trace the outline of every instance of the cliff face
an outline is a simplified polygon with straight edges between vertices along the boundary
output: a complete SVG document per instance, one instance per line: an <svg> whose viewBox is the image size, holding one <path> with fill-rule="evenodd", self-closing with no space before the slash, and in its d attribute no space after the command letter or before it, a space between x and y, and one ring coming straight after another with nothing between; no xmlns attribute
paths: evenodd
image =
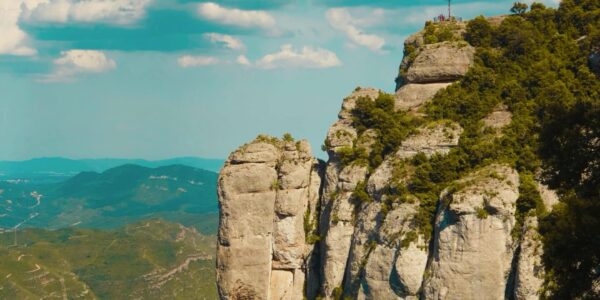
<svg viewBox="0 0 600 300"><path fill-rule="evenodd" d="M518 172L506 164L496 163L474 170L454 181L437 196L431 227L423 227L423 209L426 199L412 193L400 199L392 197L389 190L406 190L417 172L412 161L444 157L459 145L464 129L457 123L447 120L418 124L404 140L375 167L362 163L346 163L344 156L345 149L361 149L367 157L377 146L378 131L357 127L353 114L358 101L375 101L382 92L372 88L358 88L343 101L337 121L329 128L325 144L329 159L326 164L312 158L307 141L294 142L262 137L240 148L229 156L219 180L219 194L221 210L217 266L219 291L222 299L314 299L318 295L327 299L339 299L342 295L359 299L536 299L542 283L543 271L536 217L530 216L517 228L517 201L520 196L520 177ZM463 41L424 44L422 32L407 39L406 46L415 50L402 61L394 103L395 109L416 116L423 115L422 107L438 93L465 75L473 63L475 50ZM505 106L499 106L481 121L482 130L493 131L492 136L501 136L505 127L511 123L512 115ZM540 192L548 210L555 202L555 195L540 184Z"/></svg>
<svg viewBox="0 0 600 300"><path fill-rule="evenodd" d="M311 289L316 289L317 282L306 284L318 278L311 274L310 259L313 254L314 248L307 240L312 231L304 229L317 217L317 204L321 180L319 172L319 163L311 155L310 147L307 142L284 142L266 138L262 138L241 147L230 156L220 174L218 188L221 209L218 244L217 270L219 293L222 299L294 299Z"/></svg>

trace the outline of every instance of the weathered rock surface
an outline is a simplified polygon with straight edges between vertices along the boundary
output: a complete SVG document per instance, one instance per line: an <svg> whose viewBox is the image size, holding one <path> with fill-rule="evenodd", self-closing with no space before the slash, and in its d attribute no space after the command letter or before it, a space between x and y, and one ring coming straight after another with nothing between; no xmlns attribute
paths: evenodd
<svg viewBox="0 0 600 300"><path fill-rule="evenodd" d="M474 59L475 49L471 46L458 43L445 42L441 43L425 45L417 56L406 74L406 80L410 83L425 83L448 82L457 80L464 76L472 64Z"/></svg>
<svg viewBox="0 0 600 300"><path fill-rule="evenodd" d="M555 205L559 202L559 198L556 192L556 191L549 189L548 186L542 183L538 182L536 182L538 191L543 202L545 207L546 211L551 212L554 206Z"/></svg>
<svg viewBox="0 0 600 300"><path fill-rule="evenodd" d="M341 109L338 115L338 120L329 128L326 139L327 150L334 153L340 148L345 147L351 147L354 141L358 136L356 129L352 125L352 116L351 112L355 108L357 100L364 97L374 100L379 96L380 90L369 88L357 88L352 94L344 99L342 105Z"/></svg>
<svg viewBox="0 0 600 300"><path fill-rule="evenodd" d="M494 110L494 111L483 119L483 122L485 126L496 130L501 129L510 124L512 120L512 114L505 105L498 105Z"/></svg>
<svg viewBox="0 0 600 300"><path fill-rule="evenodd" d="M343 280L350 249L352 236L354 229L354 214L355 206L352 195L357 184L363 180L367 174L367 166L350 165L342 169L339 178L334 198L331 199L332 203L326 226L322 232L325 236L323 244L322 254L323 268L323 283L322 287L323 291L326 296L331 296L335 288L342 287Z"/></svg>
<svg viewBox="0 0 600 300"><path fill-rule="evenodd" d="M417 134L407 139L396 153L388 157L371 175L367 183L367 192L374 198L375 202L364 204L360 210L355 228L346 277L345 291L362 299L407 299L417 296L420 289L423 275L428 258L427 243L422 234L417 234L412 222L418 206L417 198L413 203L394 204L386 214L382 214L383 190L391 184L404 185L410 174L402 170L402 160L410 158L420 153L430 156L434 154L447 154L451 148L457 146L462 128L457 124L450 122L439 122L419 129ZM407 241L405 246L402 242L408 235L413 235L413 241ZM398 182L391 182L394 177Z"/></svg>
<svg viewBox="0 0 600 300"><path fill-rule="evenodd" d="M517 300L534 300L539 299L542 286L544 279L544 267L542 262L543 248L540 235L537 230L538 224L537 216L527 216L522 229L522 237L520 243L520 248L519 256L515 273L514 298Z"/></svg>
<svg viewBox="0 0 600 300"><path fill-rule="evenodd" d="M354 218L355 204L352 196L355 188L360 182L364 181L368 170L366 166L353 165L342 166L336 152L343 147L353 147L355 143L368 151L376 134L372 131L365 131L360 137L352 124L352 111L355 107L357 99L364 98L374 100L379 96L380 90L369 88L357 88L352 94L344 99L337 121L330 127L325 144L330 158L328 162L326 173L323 184L323 195L321 202L322 212L320 222L320 231L322 239L320 253L322 268L322 279L321 293L327 297L332 297L335 288L342 288L354 227Z"/></svg>
<svg viewBox="0 0 600 300"><path fill-rule="evenodd" d="M413 221L418 204L414 203L395 204L384 217L381 213L381 203L375 202L369 204L365 214L361 214L354 234L353 245L349 263L346 291L351 294L357 295L358 299L408 299L416 296L420 288L428 256L426 244L420 235L413 241L404 242L409 235L414 234Z"/></svg>
<svg viewBox="0 0 600 300"><path fill-rule="evenodd" d="M458 124L451 122L438 122L421 128L418 130L418 134L412 136L403 141L396 155L400 158L410 158L419 153L424 153L428 158L434 154L447 154L450 150L458 145L459 138L463 130Z"/></svg>
<svg viewBox="0 0 600 300"><path fill-rule="evenodd" d="M240 148L230 156L220 174L218 188L221 210L217 256L217 270L219 293L222 299L301 299L305 293L306 263L313 250L313 246L306 242L304 225L305 213L311 219L317 219L317 205L321 181L318 169L318 163L312 156L310 147L306 141L292 142L284 142L262 137Z"/></svg>
<svg viewBox="0 0 600 300"><path fill-rule="evenodd" d="M432 258L427 272L429 275L424 284L424 299L481 299L482 295L487 299L504 299L514 251L511 232L515 223L515 207L518 196L519 178L516 171L504 165L491 165L472 174L456 182L456 187L443 193L440 198L440 206L436 218Z"/></svg>
<svg viewBox="0 0 600 300"><path fill-rule="evenodd" d="M426 103L430 101L435 96L437 92L449 86L451 83L446 83L415 84L413 83L404 85L396 92L395 99L395 107L397 110L408 111L412 111L416 110Z"/></svg>
<svg viewBox="0 0 600 300"><path fill-rule="evenodd" d="M451 122L440 122L422 127L418 129L418 133L410 137L402 143L398 151L393 155L389 155L380 166L376 168L370 176L367 183L367 190L375 199L379 199L383 190L390 184L390 180L394 177L394 170L398 170L401 166L401 160L411 158L419 153L424 153L428 158L435 154L443 155L448 154L451 149L457 146L463 129L458 124ZM400 174L404 178L408 175L404 172ZM393 184L399 184L402 182L396 182ZM401 180L403 178L395 178Z"/></svg>

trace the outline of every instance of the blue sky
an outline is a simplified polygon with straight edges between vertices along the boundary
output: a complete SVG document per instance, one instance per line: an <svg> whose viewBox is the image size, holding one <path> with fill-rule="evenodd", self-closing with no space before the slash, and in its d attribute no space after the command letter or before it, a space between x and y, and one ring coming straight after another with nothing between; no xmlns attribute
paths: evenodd
<svg viewBox="0 0 600 300"><path fill-rule="evenodd" d="M357 86L371 86L391 92L402 55L402 42L409 34L420 29L425 21L445 11L445 0L355 0L257 1L235 0L208 2L187 0L0 0L0 154L0 160L18 160L46 156L64 156L74 158L116 157L158 159L180 156L195 156L225 158L229 152L261 133L277 135L290 131L295 137L309 139L317 156L325 156L319 149L328 127L334 122L343 98ZM513 0L475 1L454 1L454 13L465 18L507 13ZM545 0L546 4L556 6L559 0Z"/></svg>

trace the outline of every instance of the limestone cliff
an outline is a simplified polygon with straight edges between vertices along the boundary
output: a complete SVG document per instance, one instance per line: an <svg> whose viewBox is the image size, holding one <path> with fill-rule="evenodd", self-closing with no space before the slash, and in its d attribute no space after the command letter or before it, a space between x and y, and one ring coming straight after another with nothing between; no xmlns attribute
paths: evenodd
<svg viewBox="0 0 600 300"><path fill-rule="evenodd" d="M285 142L264 137L260 137L231 154L220 174L218 188L220 203L220 219L217 262L217 272L220 297L224 299L294 299L316 287L317 282L311 283L307 278L317 278L312 276L311 259L314 249L306 234L312 234L310 229L304 230L317 216L317 206L321 181L320 166L318 161L312 157L310 147L306 141L292 142Z"/></svg>
<svg viewBox="0 0 600 300"><path fill-rule="evenodd" d="M413 120L415 125L392 152L387 153L380 161L364 161L380 148L380 130L358 126L354 112L360 101L378 101L383 92L373 88L358 88L343 100L338 119L329 129L324 146L329 156L327 164L312 157L308 143L262 136L232 153L221 172L219 183L219 195L221 211L217 264L219 292L222 299L338 299L345 297L360 299L531 299L538 298L543 276L536 216L526 216L522 225L516 208L520 193L520 175L514 167L501 163L487 163L456 178L431 200L415 187L421 161L440 160L458 150L465 131L457 122L446 120L427 121L423 107L441 91L464 77L474 62L475 49L460 39L427 44L421 32L408 38L404 47L412 49L402 61L392 106ZM507 105L499 105L479 123L488 140L500 137L513 119ZM551 192L541 185L539 191L548 210L555 202ZM348 151L363 159L347 162ZM457 25L459 36L464 29L464 23ZM434 210L428 218L428 207Z"/></svg>

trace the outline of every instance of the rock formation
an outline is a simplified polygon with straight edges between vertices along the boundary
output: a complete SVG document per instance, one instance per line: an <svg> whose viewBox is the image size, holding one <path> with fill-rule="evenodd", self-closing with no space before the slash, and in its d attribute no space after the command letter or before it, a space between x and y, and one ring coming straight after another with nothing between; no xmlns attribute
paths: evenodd
<svg viewBox="0 0 600 300"><path fill-rule="evenodd" d="M310 147L306 141L286 142L263 137L241 147L230 156L221 172L218 187L220 210L220 220L218 244L217 271L220 298L225 299L296 299L304 295L312 288L316 288L315 284L307 280L308 275L313 271L310 265L313 248L307 235L314 234L308 225L316 222L319 191L321 183L319 162L312 157Z"/></svg>
<svg viewBox="0 0 600 300"><path fill-rule="evenodd" d="M427 83L450 82L461 78L468 70L473 60L475 49L471 46L459 43L446 42L441 43L425 45L415 58L405 76L408 83L420 84Z"/></svg>
<svg viewBox="0 0 600 300"><path fill-rule="evenodd" d="M515 221L515 208L518 197L519 176L517 172L509 167L500 165L491 165L460 180L442 195L435 223L435 229L431 263L428 276L424 283L424 299L479 299L484 294L486 299L504 299L514 252L511 234Z"/></svg>
<svg viewBox="0 0 600 300"><path fill-rule="evenodd" d="M336 122L329 129L324 146L330 158L326 164L311 157L310 147L306 141L295 142L262 136L231 154L219 176L219 193L221 212L217 263L219 292L222 299L313 299L318 295L326 299L339 299L343 296L360 299L532 299L538 296L542 275L540 243L537 234L537 218L529 217L517 228L516 210L520 183L519 173L511 166L495 163L465 173L431 201L437 207L429 230L418 225L424 199L417 194L404 194L400 200L390 190L406 190L416 171L410 161L449 155L460 143L463 130L459 124L446 120L421 123L373 168L366 163L346 163L341 153L358 147L367 157L375 147L379 131L356 127L353 112L359 98L375 102L382 92L373 88L358 88L344 99ZM439 92L464 76L473 62L475 49L461 41L425 44L422 32L408 38L405 44L415 50L402 61L394 103L395 110L422 114L421 108ZM512 122L512 114L501 104L481 122L501 137L502 130ZM538 189L548 209L556 202L556 196L541 184ZM366 201L358 201L357 192L365 193Z"/></svg>

